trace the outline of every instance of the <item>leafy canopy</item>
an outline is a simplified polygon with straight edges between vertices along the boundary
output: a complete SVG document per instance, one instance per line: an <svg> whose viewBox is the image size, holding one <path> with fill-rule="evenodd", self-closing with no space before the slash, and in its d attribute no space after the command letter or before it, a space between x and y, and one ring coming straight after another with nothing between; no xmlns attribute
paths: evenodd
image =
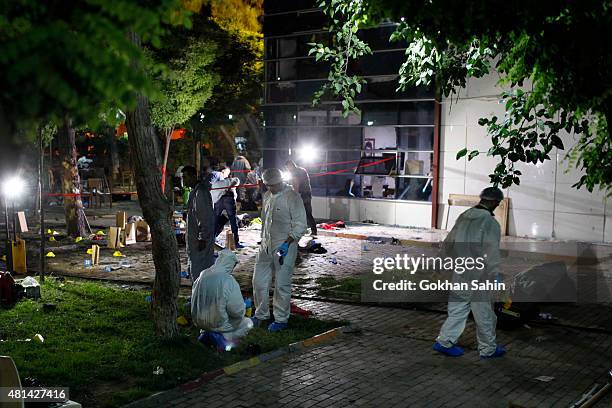
<svg viewBox="0 0 612 408"><path fill-rule="evenodd" d="M0 106L0 130L11 135L15 130L29 127L35 122L57 121L68 114L77 126L99 120L99 114L107 109L102 106L131 107L135 102L135 91L153 95L155 87L142 70L135 69L131 62L144 60L142 52L129 41L125 33L132 31L151 44L158 45L164 29L162 23L189 24L189 13L178 0L154 0L145 5L129 0L106 1L102 0L81 0L68 2L60 0L8 0L0 2Z"/></svg>

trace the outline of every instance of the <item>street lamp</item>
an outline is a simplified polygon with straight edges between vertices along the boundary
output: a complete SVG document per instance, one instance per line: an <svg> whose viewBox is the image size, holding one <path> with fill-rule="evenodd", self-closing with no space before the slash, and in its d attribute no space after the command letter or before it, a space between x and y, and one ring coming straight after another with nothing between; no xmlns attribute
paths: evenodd
<svg viewBox="0 0 612 408"><path fill-rule="evenodd" d="M312 163L314 160L318 155L318 149L313 145L304 145L298 149L298 154L300 158L300 162L301 161L305 163Z"/></svg>
<svg viewBox="0 0 612 408"><path fill-rule="evenodd" d="M25 184L23 180L16 175L5 180L2 184L2 192L4 197L5 211L6 235L6 248L7 270L13 272L12 251L10 236L8 203L10 198L13 204L14 200L22 194L25 189ZM14 239L16 242L16 228L15 221L13 218L13 231Z"/></svg>

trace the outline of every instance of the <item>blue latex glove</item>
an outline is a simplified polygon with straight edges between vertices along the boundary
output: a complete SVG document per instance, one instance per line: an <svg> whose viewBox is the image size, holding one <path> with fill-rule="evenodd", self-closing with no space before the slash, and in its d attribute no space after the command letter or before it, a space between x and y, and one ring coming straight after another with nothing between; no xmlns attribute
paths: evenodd
<svg viewBox="0 0 612 408"><path fill-rule="evenodd" d="M279 256L283 256L283 257L287 255L289 247L289 243L285 242L277 249L277 254L278 252Z"/></svg>

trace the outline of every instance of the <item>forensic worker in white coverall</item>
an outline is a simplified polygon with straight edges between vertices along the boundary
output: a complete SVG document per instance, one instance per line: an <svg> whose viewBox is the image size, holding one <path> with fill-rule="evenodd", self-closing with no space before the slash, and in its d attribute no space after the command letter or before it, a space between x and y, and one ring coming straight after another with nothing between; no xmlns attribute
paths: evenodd
<svg viewBox="0 0 612 408"><path fill-rule="evenodd" d="M236 255L230 250L223 250L218 253L217 259L214 265L204 270L193 284L191 302L191 313L194 325L207 333L202 332L200 336L202 339L204 334L208 342L215 345L219 350L227 350L227 346L233 347L238 339L246 335L253 326L253 322L245 316L245 305L238 282L231 274L238 262Z"/></svg>
<svg viewBox="0 0 612 408"><path fill-rule="evenodd" d="M305 234L307 227L306 214L301 197L288 185L283 182L281 171L274 167L263 172L262 179L268 190L263 196L262 219L262 230L261 243L257 257L253 277L253 290L256 309L253 321L257 327L270 318L269 305L269 291L272 279L274 277L273 313L274 321L268 326L268 330L273 332L286 329L290 313L291 281L297 254L299 240Z"/></svg>
<svg viewBox="0 0 612 408"><path fill-rule="evenodd" d="M500 224L495 220L493 212L503 199L503 194L501 190L495 187L490 187L483 190L480 195L480 203L461 214L444 242L445 249L454 257L469 257L475 259L482 256L485 260L483 270L475 274L471 272L453 273L453 282L467 282L471 279L477 277L479 281L486 280L493 282L499 274L500 257L499 253L500 239ZM493 298L490 292L450 291L448 307L448 316L440 331L433 349L448 356L457 357L464 354L463 349L456 344L464 329L468 316L471 310L475 320L479 354L482 359L501 357L505 354L505 348L496 344L496 324L497 320L493 307Z"/></svg>

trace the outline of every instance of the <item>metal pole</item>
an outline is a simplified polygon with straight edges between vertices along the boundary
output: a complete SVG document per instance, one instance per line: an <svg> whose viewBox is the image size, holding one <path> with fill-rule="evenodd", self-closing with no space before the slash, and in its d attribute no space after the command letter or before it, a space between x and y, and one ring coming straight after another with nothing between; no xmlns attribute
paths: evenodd
<svg viewBox="0 0 612 408"><path fill-rule="evenodd" d="M40 282L44 284L45 270L45 233L44 212L43 189L43 180L44 154L44 148L43 144L42 129L39 132L39 148L38 189L39 197L38 197L40 212L39 214L40 218L40 249L39 268Z"/></svg>
<svg viewBox="0 0 612 408"><path fill-rule="evenodd" d="M7 271L13 272L12 251L12 247L10 239L10 234L8 204L8 200L6 196L4 198L5 210L5 214L6 236L6 263Z"/></svg>

